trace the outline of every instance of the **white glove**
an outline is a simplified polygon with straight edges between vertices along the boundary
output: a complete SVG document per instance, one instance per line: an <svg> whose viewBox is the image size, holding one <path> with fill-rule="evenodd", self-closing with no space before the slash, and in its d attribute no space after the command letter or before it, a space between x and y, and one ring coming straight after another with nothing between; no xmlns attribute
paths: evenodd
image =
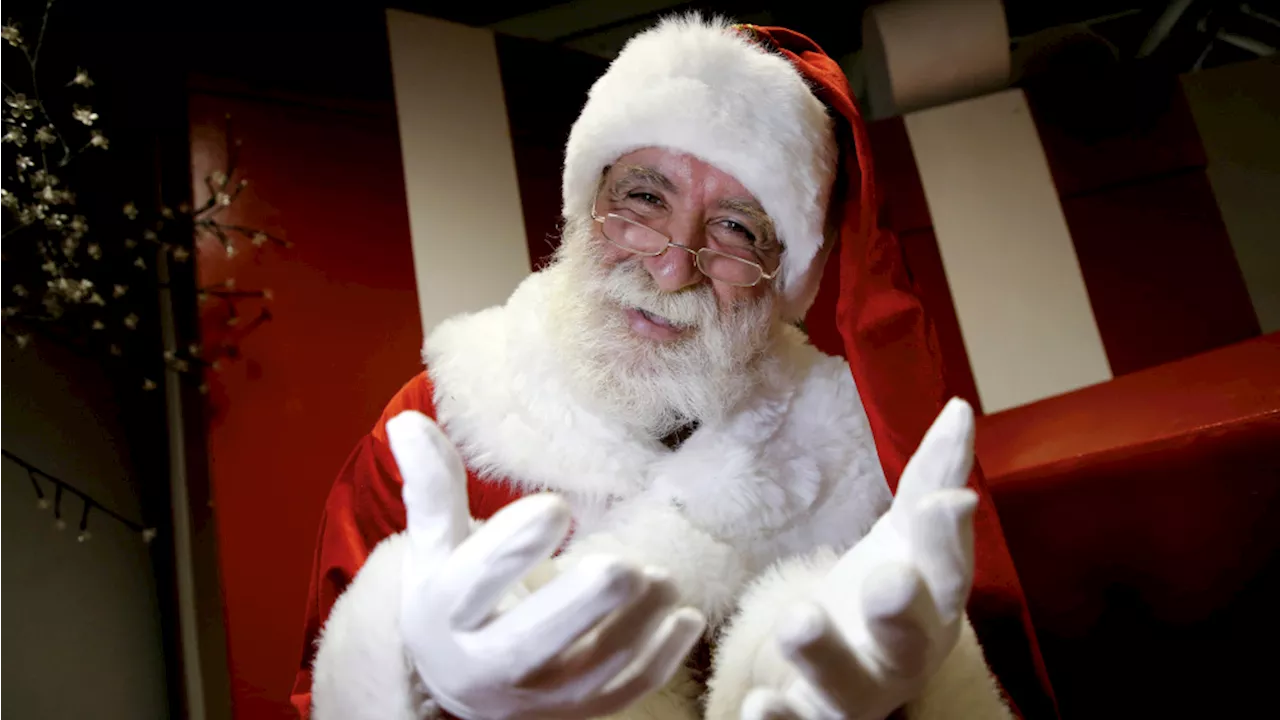
<svg viewBox="0 0 1280 720"><path fill-rule="evenodd" d="M570 512L563 500L546 493L512 503L471 534L464 465L452 444L432 421L418 412L404 412L386 423L390 445L403 478L409 545L404 567L400 630L412 661L432 700L453 715L470 720L513 718L590 717L616 712L669 682L706 625L700 613L687 608L674 609L678 593L659 571L639 569L609 557L587 558L509 608L512 587L560 546L570 529Z"/></svg>
<svg viewBox="0 0 1280 720"><path fill-rule="evenodd" d="M777 635L783 654L799 673L783 691L758 688L749 693L740 713L743 720L880 720L917 697L957 643L973 578L973 516L978 496L964 486L973 464L973 411L965 402L954 398L943 410L908 463L890 509L858 544L844 555L825 578L814 601L798 605L778 623Z"/></svg>

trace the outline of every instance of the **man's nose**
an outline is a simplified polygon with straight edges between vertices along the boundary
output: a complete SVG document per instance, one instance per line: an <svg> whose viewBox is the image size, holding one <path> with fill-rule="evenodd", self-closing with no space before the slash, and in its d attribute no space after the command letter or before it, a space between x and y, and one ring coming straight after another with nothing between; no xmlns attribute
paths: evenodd
<svg viewBox="0 0 1280 720"><path fill-rule="evenodd" d="M665 252L659 256L646 258L644 265L659 289L664 292L676 292L697 284L703 281L704 277L697 268L695 252L703 243L699 227L695 229L691 228L672 235L672 239L675 244L684 247L669 246Z"/></svg>

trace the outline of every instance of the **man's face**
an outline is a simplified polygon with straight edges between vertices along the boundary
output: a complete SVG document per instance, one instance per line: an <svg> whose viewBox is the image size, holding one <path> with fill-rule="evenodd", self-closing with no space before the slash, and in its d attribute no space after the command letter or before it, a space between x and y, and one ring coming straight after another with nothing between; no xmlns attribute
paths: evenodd
<svg viewBox="0 0 1280 720"><path fill-rule="evenodd" d="M602 226L588 217L572 216L567 220L556 268L567 284L555 298L552 316L569 373L604 409L661 435L688 421L712 421L725 413L754 387L756 366L779 324L772 281L762 279L755 287L742 287L709 278L700 273L693 254L673 247L653 257L632 254L604 237ZM647 226L689 249L710 248L757 262L770 274L777 268L781 252L771 221L751 195L735 178L689 155L659 148L646 148L619 158L605 173L595 207L598 217L614 213Z"/></svg>
<svg viewBox="0 0 1280 720"><path fill-rule="evenodd" d="M695 251L707 247L759 264L767 274L776 270L781 252L771 220L750 192L730 175L693 156L659 148L647 148L624 155L607 170L596 203L596 214L602 217L612 212L644 225L668 237L672 242ZM663 293L706 292L713 294L722 313L757 300L773 291L772 281L762 280L753 287L742 287L702 275L693 254L674 247L655 257L640 257L606 241L599 261L609 269L624 263L636 263L649 275L656 290ZM623 307L628 324L637 336L656 342L676 342L697 330L638 308ZM603 240L603 226L596 224L597 240Z"/></svg>

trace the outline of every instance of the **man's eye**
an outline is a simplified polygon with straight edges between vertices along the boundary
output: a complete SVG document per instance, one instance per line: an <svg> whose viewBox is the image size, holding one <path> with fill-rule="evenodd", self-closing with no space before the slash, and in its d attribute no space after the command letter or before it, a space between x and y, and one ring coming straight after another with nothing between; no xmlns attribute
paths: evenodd
<svg viewBox="0 0 1280 720"><path fill-rule="evenodd" d="M725 220L721 222L724 228L750 242L754 243L756 239L753 233L745 226L733 220Z"/></svg>
<svg viewBox="0 0 1280 720"><path fill-rule="evenodd" d="M644 192L633 192L628 195L629 199L634 199L646 204L655 205L662 205L662 199L652 193Z"/></svg>

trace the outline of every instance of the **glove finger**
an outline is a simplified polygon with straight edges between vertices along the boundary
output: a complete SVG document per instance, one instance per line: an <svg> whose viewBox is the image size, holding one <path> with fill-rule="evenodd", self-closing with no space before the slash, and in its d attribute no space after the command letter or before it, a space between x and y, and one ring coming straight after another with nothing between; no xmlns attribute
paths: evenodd
<svg viewBox="0 0 1280 720"><path fill-rule="evenodd" d="M806 720L803 716L787 702L786 698L776 690L765 688L756 688L749 692L743 703L740 714L740 720Z"/></svg>
<svg viewBox="0 0 1280 720"><path fill-rule="evenodd" d="M791 609L778 626L777 637L782 653L796 668L815 692L822 697L824 703L847 715L858 715L867 698L878 697L878 685L825 610L813 603L803 602Z"/></svg>
<svg viewBox="0 0 1280 720"><path fill-rule="evenodd" d="M974 530L973 519L978 501L977 494L966 488L936 492L926 497L918 506L911 532L912 555L929 589L944 624L950 624L963 613L972 586L974 574Z"/></svg>
<svg viewBox="0 0 1280 720"><path fill-rule="evenodd" d="M609 617L566 654L562 654L525 682L524 687L549 688L564 684L566 678L580 690L583 698L598 691L630 664L656 634L679 600L679 593L665 572L651 568L645 570L646 589L635 601Z"/></svg>
<svg viewBox="0 0 1280 720"><path fill-rule="evenodd" d="M923 497L936 490L964 487L973 465L974 417L972 408L963 399L953 398L947 404L927 432L903 471L895 497L893 508L913 509Z"/></svg>
<svg viewBox="0 0 1280 720"><path fill-rule="evenodd" d="M607 616L632 603L645 592L647 581L640 570L618 559L605 556L590 556L565 571L514 607L497 617L465 641L477 657L491 657L503 666L503 673L515 685L536 675L557 656L563 654L581 637Z"/></svg>
<svg viewBox="0 0 1280 720"><path fill-rule="evenodd" d="M684 663L687 656L706 628L706 619L698 610L686 607L672 612L663 623L657 634L638 660L629 667L622 676L593 699L581 705L580 716L595 717L619 712L646 695L664 687Z"/></svg>
<svg viewBox="0 0 1280 720"><path fill-rule="evenodd" d="M436 573L450 553L468 536L470 529L466 471L457 450L436 424L420 412L406 411L387 421L386 430L391 450L403 481L402 497L406 508L407 534L410 540L411 561L406 564L407 582L413 586L424 577Z"/></svg>
<svg viewBox="0 0 1280 720"><path fill-rule="evenodd" d="M866 659L876 664L882 676L915 677L924 671L928 663L932 640L940 634L941 624L931 596L923 578L914 567L904 564L889 564L876 569L869 574L861 591L861 600L868 631L874 643Z"/></svg>
<svg viewBox="0 0 1280 720"><path fill-rule="evenodd" d="M441 587L451 589L454 594L449 603L449 623L454 629L464 631L476 629L488 619L499 602L512 586L550 556L562 544L570 529L571 515L567 504L558 496L544 493L520 499L499 511L454 551L445 564L440 576L433 581Z"/></svg>

